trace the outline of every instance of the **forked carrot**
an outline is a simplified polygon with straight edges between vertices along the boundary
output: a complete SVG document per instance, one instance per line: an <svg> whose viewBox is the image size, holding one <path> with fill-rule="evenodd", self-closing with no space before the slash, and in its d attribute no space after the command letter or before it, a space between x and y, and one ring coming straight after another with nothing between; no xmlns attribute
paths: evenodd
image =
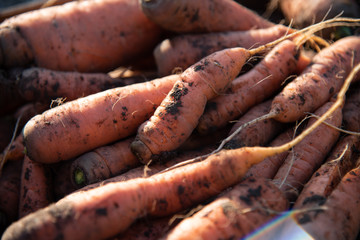
<svg viewBox="0 0 360 240"><path fill-rule="evenodd" d="M333 106L311 126L290 142L277 147L246 147L234 150L226 150L206 156L202 161L180 167L146 178L129 180L125 182L111 183L83 192L79 192L69 195L58 202L25 217L9 226L3 236L2 240L19 239L53 239L57 238L68 239L105 239L126 230L136 219L146 216L166 216L187 208L221 192L239 182L250 167L268 157L288 150L297 144L306 136L316 128L339 107L343 105L345 93L354 76L360 69L359 63L350 74L341 89Z"/></svg>

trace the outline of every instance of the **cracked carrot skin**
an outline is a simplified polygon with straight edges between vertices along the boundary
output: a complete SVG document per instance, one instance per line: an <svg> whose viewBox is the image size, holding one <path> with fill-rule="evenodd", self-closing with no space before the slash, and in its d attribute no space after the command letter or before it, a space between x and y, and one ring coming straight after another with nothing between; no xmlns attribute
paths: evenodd
<svg viewBox="0 0 360 240"><path fill-rule="evenodd" d="M234 78L238 75L246 61L250 56L250 52L243 48L230 48L213 53L190 67L180 75L181 80L177 81L172 89L164 99L149 120L143 123L139 128L135 140L131 145L131 149L137 156L142 163L146 163L150 160L163 152L172 151L181 145L191 134L197 125L200 117L203 113L206 102L220 93L224 92Z"/></svg>
<svg viewBox="0 0 360 240"><path fill-rule="evenodd" d="M267 54L263 60L248 72L240 76L233 81L225 94L218 96L207 103L205 111L203 115L200 119L197 128L196 128L198 132L204 134L208 132L214 131L227 125L229 121L237 119L253 106L260 103L274 94L279 89L280 89L285 79L296 72L301 72L302 69L298 69L297 63L301 57L299 56L299 52L295 43L289 40L285 40L277 45Z"/></svg>
<svg viewBox="0 0 360 240"><path fill-rule="evenodd" d="M113 69L152 49L160 38L161 29L144 15L140 8L138 0L96 0L92 1L74 1L58 6L27 12L7 19L0 24L1 53L0 66L4 68L35 66L58 70L86 72L105 72Z"/></svg>
<svg viewBox="0 0 360 240"><path fill-rule="evenodd" d="M345 79L356 64L360 62L360 36L351 36L340 39L321 51L313 57L311 64L295 79L285 86L283 90L278 95L274 97L271 112L275 114L274 119L283 122L293 122L298 120L305 116L307 112L313 112L328 101L335 94L339 91Z"/></svg>
<svg viewBox="0 0 360 240"><path fill-rule="evenodd" d="M71 159L98 147L106 145L136 133L138 126L150 117L160 103L173 86L175 81L179 79L179 75L172 75L165 77L145 82L112 89L101 92L71 101L46 111L28 121L23 130L25 145L29 157L34 161L45 163L53 163Z"/></svg>

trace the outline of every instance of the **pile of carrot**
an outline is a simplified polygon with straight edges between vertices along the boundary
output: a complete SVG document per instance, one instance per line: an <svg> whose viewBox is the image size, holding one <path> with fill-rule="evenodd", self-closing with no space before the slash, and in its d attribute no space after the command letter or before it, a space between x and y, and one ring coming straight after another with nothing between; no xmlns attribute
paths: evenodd
<svg viewBox="0 0 360 240"><path fill-rule="evenodd" d="M247 1L217 0L194 1L184 0L90 0L73 1L12 16L0 23L0 240L41 239L239 239L250 237L285 213L290 213L297 224L315 239L343 239L356 240L360 233L360 211L357 206L360 200L360 38L357 34L360 23L359 5L354 0L352 11L339 3L318 5L317 13L329 13L320 19L297 17L287 1L259 1L266 9L256 9Z"/></svg>

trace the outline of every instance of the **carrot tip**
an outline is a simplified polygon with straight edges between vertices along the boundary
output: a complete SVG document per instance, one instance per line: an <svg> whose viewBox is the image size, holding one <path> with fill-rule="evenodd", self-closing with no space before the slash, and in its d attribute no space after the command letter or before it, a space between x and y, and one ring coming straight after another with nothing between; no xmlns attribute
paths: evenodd
<svg viewBox="0 0 360 240"><path fill-rule="evenodd" d="M75 184L79 186L85 186L87 181L85 174L82 170L83 169L77 168L74 172L73 179Z"/></svg>
<svg viewBox="0 0 360 240"><path fill-rule="evenodd" d="M136 140L132 142L130 146L132 152L134 153L141 163L146 164L149 162L152 156L152 153L148 147L140 140Z"/></svg>

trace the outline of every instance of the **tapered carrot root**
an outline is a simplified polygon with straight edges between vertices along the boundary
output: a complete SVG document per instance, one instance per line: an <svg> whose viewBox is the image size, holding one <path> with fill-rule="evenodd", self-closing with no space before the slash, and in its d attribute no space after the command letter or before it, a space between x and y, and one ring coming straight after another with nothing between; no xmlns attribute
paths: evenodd
<svg viewBox="0 0 360 240"><path fill-rule="evenodd" d="M299 51L295 43L289 40L286 40L276 46L267 54L263 60L252 69L234 80L226 93L215 98L208 102L205 111L198 124L197 129L200 133L205 133L225 126L230 121L236 119L246 112L251 107L263 101L273 95L276 91L280 89L286 78L298 71L302 71L297 69L297 63L299 59Z"/></svg>
<svg viewBox="0 0 360 240"><path fill-rule="evenodd" d="M52 163L76 157L88 151L134 134L140 124L150 117L153 112L173 86L175 81L179 79L179 75L173 75L147 82L111 89L71 101L51 109L31 119L24 127L23 133L28 156L34 161L46 163Z"/></svg>
<svg viewBox="0 0 360 240"><path fill-rule="evenodd" d="M312 175L311 179L307 182L296 201L293 207L296 209L303 209L321 206L325 202L327 197L329 196L339 183L345 174L355 167L355 160L358 159L358 153L360 145L360 136L349 135L341 139L340 139L328 157L326 162Z"/></svg>
<svg viewBox="0 0 360 240"><path fill-rule="evenodd" d="M71 180L75 186L80 187L104 180L109 178L120 174L140 165L140 163L134 154L130 151L130 145L134 138L129 138L111 145L105 146L95 149L92 151L84 154L72 161L71 168Z"/></svg>
<svg viewBox="0 0 360 240"><path fill-rule="evenodd" d="M207 205L194 215L182 221L168 234L163 239L215 239L238 239L242 238L270 220L276 217L277 213L284 211L289 208L289 203L281 191L272 183L262 178L256 179L252 178L244 181L237 185L228 192Z"/></svg>
<svg viewBox="0 0 360 240"><path fill-rule="evenodd" d="M232 48L216 52L198 62L190 67L180 75L181 80L176 82L171 90L149 120L145 122L139 127L135 141L131 145L131 149L143 163L147 163L151 158L164 152L173 150L180 146L191 134L197 125L200 117L203 113L207 100L212 98L224 91L240 71L245 62L251 55L249 51L243 48Z"/></svg>
<svg viewBox="0 0 360 240"><path fill-rule="evenodd" d="M271 99L257 105L252 108L246 113L234 124L229 133L229 135L231 138L224 146L224 148L231 149L239 148L245 146L264 146L286 127L286 125L273 119L264 120L248 126L244 128L238 133L235 132L239 127L248 122L266 114L269 110L271 106Z"/></svg>
<svg viewBox="0 0 360 240"><path fill-rule="evenodd" d="M30 68L14 73L18 90L22 97L28 101L36 101L49 102L57 98L62 98L67 101L69 101L112 88L124 86L127 85L120 79L115 79L104 73L86 73L58 71L41 68Z"/></svg>
<svg viewBox="0 0 360 240"><path fill-rule="evenodd" d="M102 72L111 70L152 49L159 39L161 30L142 13L138 1L107 0L105 1L76 1L61 5L25 13L8 19L1 23L0 28L1 50L2 48L0 66L7 68L16 67L23 67L32 65L57 70L88 72Z"/></svg>
<svg viewBox="0 0 360 240"><path fill-rule="evenodd" d="M281 37L293 31L291 29L279 24L265 29L253 29L245 31L236 31L216 33L196 34L189 34L177 36L169 39L163 40L154 50L154 55L159 75L162 76L171 74L173 70L180 69L184 70L196 62L216 51L232 47L242 47L247 49L256 47L272 41Z"/></svg>
<svg viewBox="0 0 360 240"><path fill-rule="evenodd" d="M53 201L53 197L52 188L51 182L52 182L49 171L43 164L34 162L25 155L23 162L22 170L21 175L20 192L19 207L19 218L23 217L29 214L47 206Z"/></svg>
<svg viewBox="0 0 360 240"><path fill-rule="evenodd" d="M319 204L322 209L308 210L296 216L301 227L312 235L316 239L327 239L331 240L340 239L350 239L355 240L359 232L360 210L359 212L358 204L360 201L360 168L358 167L348 172L342 179L341 181L328 198L321 204ZM337 224L332 224L337 221Z"/></svg>
<svg viewBox="0 0 360 240"><path fill-rule="evenodd" d="M266 28L274 25L275 24L261 17L254 12L233 1L226 0L204 1L198 2L200 1L183 0L179 1L163 0L141 0L141 8L147 17L165 29L176 32L188 33L191 32L217 32L222 31L245 30L256 28Z"/></svg>
<svg viewBox="0 0 360 240"><path fill-rule="evenodd" d="M274 181L276 181L280 189L284 191L289 199L291 201L295 200L303 186L310 178L314 172L322 163L333 146L339 138L340 132L336 129L326 125L322 124L312 132L301 142L293 148L293 152L289 154L280 168L274 177ZM326 122L336 127L340 127L342 122L342 108L338 108ZM332 105L332 102L328 102L318 109L315 113L315 115L320 116L326 112ZM308 123L310 127L315 121L315 119L310 119Z"/></svg>
<svg viewBox="0 0 360 240"><path fill-rule="evenodd" d="M294 80L285 86L281 93L274 97L272 107L271 113L276 120L286 122L293 122L300 119L305 116L307 112L313 112L331 98L334 94L338 92L347 76L353 67L360 62L360 56L359 52L360 46L360 37L356 36L351 36L337 41L317 54L312 60L312 63Z"/></svg>
<svg viewBox="0 0 360 240"><path fill-rule="evenodd" d="M246 173L245 178L250 177L258 178L259 177L267 179L272 179L275 175L278 170L289 153L289 151L285 151L285 152L272 156L269 157L265 159L261 162L257 164L250 168L248 172ZM271 147L279 146L288 142L294 137L294 129L290 128L289 129L277 136L269 145Z"/></svg>

